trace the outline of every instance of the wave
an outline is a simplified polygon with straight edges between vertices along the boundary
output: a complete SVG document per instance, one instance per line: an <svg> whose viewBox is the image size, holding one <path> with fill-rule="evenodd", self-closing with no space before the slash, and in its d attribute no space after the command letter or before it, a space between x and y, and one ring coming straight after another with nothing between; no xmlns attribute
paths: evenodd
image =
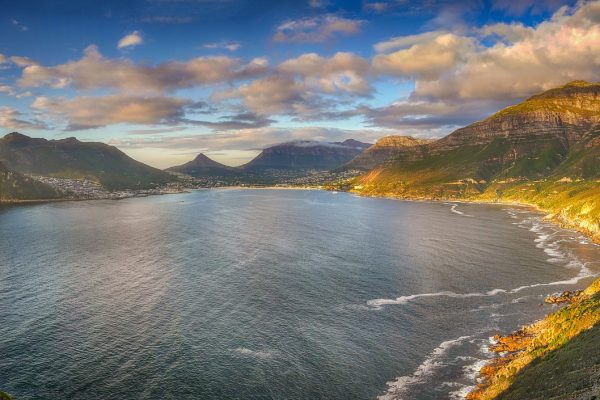
<svg viewBox="0 0 600 400"><path fill-rule="evenodd" d="M500 293L504 293L507 291L503 289L494 289L484 293L477 292L469 293L463 293L463 294L450 291L444 291L432 293L413 294L405 296L401 296L394 299L389 299L381 298L367 301L368 306L379 308L384 305L391 305L406 304L413 300L421 298L434 297L466 298L494 296Z"/></svg>
<svg viewBox="0 0 600 400"><path fill-rule="evenodd" d="M426 378L430 377L437 369L445 365L442 361L444 356L450 348L460 344L464 341L471 338L471 336L462 336L458 338L442 342L417 368L411 375L401 376L387 383L388 388L385 394L377 397L381 400L395 400L402 399L412 387L426 382Z"/></svg>
<svg viewBox="0 0 600 400"><path fill-rule="evenodd" d="M389 299L381 298L367 301L367 305L375 309L380 309L386 305L402 305L421 298L436 297L462 298L485 297L495 296L499 294L515 294L528 289L543 287L567 285L574 285L584 279L598 276L587 267L588 263L583 263L569 251L561 248L560 243L569 241L558 236L562 231L540 220L540 217L532 216L527 212L508 209L507 211L512 218L521 219L516 224L535 233L538 237L534 240L537 248L542 249L550 257L546 261L552 263L561 264L566 269L579 269L578 274L573 278L559 281L530 284L511 289L496 288L486 292L458 293L451 291L443 291L431 293L412 294ZM451 210L462 215L465 214L455 209L457 205L453 203ZM578 236L570 238L572 242L578 242L582 238ZM528 215L523 219L520 214Z"/></svg>
<svg viewBox="0 0 600 400"><path fill-rule="evenodd" d="M579 274L571 279L545 283L538 283L522 286L512 289L502 289L498 288L485 292L459 293L448 291L443 291L432 293L413 294L405 296L401 296L394 299L389 299L381 298L367 301L367 305L375 309L379 309L385 305L399 305L406 304L412 301L420 298L435 297L465 298L482 297L491 297L500 294L514 294L527 289L550 286L571 285L575 285L581 280L592 277L597 276L597 274L593 274L584 264L581 268Z"/></svg>
<svg viewBox="0 0 600 400"><path fill-rule="evenodd" d="M472 216L463 212L459 210L457 210L457 204L452 204L450 211L456 214L467 217L472 217Z"/></svg>
<svg viewBox="0 0 600 400"><path fill-rule="evenodd" d="M247 356L260 359L270 359L274 357L274 353L272 351L258 350L252 350L247 348L241 347L230 350L235 353L243 356Z"/></svg>

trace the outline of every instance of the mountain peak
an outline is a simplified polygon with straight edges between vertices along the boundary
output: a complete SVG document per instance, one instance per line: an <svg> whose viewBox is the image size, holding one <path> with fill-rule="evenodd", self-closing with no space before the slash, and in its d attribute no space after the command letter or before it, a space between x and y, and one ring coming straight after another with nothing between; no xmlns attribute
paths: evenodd
<svg viewBox="0 0 600 400"><path fill-rule="evenodd" d="M9 143L23 143L27 142L32 139L30 137L25 135L18 132L11 132L3 137L2 140Z"/></svg>

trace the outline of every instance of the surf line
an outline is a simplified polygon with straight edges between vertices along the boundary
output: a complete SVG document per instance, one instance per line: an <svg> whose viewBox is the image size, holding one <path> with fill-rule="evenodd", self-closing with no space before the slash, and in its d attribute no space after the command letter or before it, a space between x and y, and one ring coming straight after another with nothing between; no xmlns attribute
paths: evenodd
<svg viewBox="0 0 600 400"><path fill-rule="evenodd" d="M443 291L432 293L413 294L390 299L381 298L367 301L367 304L374 309L380 309L386 305L399 305L406 304L416 299L431 297L469 298L478 297L489 297L504 293L505 294L513 294L532 288L548 286L571 285L577 284L580 280L596 276L595 274L591 274L587 268L583 268L578 275L571 279L547 283L536 283L534 284L521 286L510 290L504 289L495 289L485 292L462 293L458 293L450 291Z"/></svg>
<svg viewBox="0 0 600 400"><path fill-rule="evenodd" d="M459 210L457 210L457 204L452 204L451 209L450 207L451 212L452 212L459 215L467 217L472 217L472 215L467 214Z"/></svg>

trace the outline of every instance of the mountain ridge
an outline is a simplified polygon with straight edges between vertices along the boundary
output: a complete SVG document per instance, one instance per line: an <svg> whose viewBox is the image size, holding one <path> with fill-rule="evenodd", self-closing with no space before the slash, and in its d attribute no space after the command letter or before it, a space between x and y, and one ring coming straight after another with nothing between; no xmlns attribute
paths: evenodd
<svg viewBox="0 0 600 400"><path fill-rule="evenodd" d="M133 159L115 147L99 142L82 142L74 138L51 140L40 138L33 138L17 132L11 132L0 139L0 161L10 170L24 174L48 176L63 178L84 178L96 181L110 190L129 189L143 189L155 187L173 180L172 176L165 172L142 163Z"/></svg>
<svg viewBox="0 0 600 400"><path fill-rule="evenodd" d="M424 150L415 151L386 165L376 167L359 177L333 187L342 187L359 194L414 199L466 200L496 202L519 202L533 205L552 214L559 223L590 233L595 240L600 240L600 191L598 184L600 177L600 83L575 82L532 96L523 102L504 109L483 120L457 130L445 137L424 146ZM541 112L538 107L556 103L572 105ZM531 105L541 99L543 103Z"/></svg>

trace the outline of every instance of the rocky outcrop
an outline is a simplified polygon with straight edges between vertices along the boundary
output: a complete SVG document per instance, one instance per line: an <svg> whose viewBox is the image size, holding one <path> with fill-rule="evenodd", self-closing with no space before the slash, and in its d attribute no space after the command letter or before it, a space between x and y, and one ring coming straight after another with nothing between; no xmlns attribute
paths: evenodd
<svg viewBox="0 0 600 400"><path fill-rule="evenodd" d="M434 140L426 139L420 139L407 136L394 135L385 137L380 139L373 145L357 156L347 164L342 167L344 169L351 169L368 170L389 164L395 161L415 159L422 158L427 152L427 145L431 144Z"/></svg>

